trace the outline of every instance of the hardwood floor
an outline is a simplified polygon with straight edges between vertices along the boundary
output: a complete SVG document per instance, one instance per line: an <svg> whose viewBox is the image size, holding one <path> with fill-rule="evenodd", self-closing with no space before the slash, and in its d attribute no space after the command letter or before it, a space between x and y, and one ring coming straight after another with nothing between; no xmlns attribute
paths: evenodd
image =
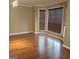
<svg viewBox="0 0 79 59"><path fill-rule="evenodd" d="M30 33L28 34L18 35L14 36L10 36L10 44L9 42L10 46L9 50L10 52L9 51L11 57L12 56L16 56L17 58L18 59L70 59L70 51L64 48L63 47L63 42L59 39L54 38L50 36L43 34L38 34Z"/></svg>

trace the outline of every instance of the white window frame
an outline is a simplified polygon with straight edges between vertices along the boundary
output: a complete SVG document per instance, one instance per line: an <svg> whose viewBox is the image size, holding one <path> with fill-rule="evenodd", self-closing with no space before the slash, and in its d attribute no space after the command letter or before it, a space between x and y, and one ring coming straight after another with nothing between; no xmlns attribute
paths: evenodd
<svg viewBox="0 0 79 59"><path fill-rule="evenodd" d="M48 32L56 35L63 36L64 26L64 18L65 20L64 15L64 9L65 11L64 5L62 6L57 6L49 8L38 8L38 20L37 25L38 23L37 30L40 31L47 31ZM61 33L58 33L51 31L48 30L48 23L49 13L48 9L52 9L59 8L62 7L63 7L63 9L62 20ZM40 18L39 10L46 10L45 17L45 30L40 30L39 27L40 23L39 25L39 16Z"/></svg>
<svg viewBox="0 0 79 59"><path fill-rule="evenodd" d="M47 29L47 31L53 34L63 36L64 26L64 6L59 6L55 7L47 8L49 9L53 9L63 7L62 19L62 24L61 29L61 33L58 33L51 31L48 30L48 26ZM49 11L47 16L48 16L49 19ZM48 23L48 19L47 18L47 23ZM47 24L47 25L48 25L48 24Z"/></svg>
<svg viewBox="0 0 79 59"><path fill-rule="evenodd" d="M46 11L45 14L45 30L40 30L39 28L40 22L39 24L40 19L39 21L40 16L40 12L39 11L42 10L47 10L47 8L38 8L38 23L37 21L38 26L37 30L38 28L38 31L45 31L46 29Z"/></svg>

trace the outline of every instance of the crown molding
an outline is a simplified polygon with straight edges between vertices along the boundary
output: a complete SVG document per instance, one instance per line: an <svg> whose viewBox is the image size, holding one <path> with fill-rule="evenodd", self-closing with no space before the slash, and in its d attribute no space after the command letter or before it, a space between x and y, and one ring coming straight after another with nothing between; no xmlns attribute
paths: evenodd
<svg viewBox="0 0 79 59"><path fill-rule="evenodd" d="M18 6L22 6L31 7L33 6L21 3L18 3Z"/></svg>

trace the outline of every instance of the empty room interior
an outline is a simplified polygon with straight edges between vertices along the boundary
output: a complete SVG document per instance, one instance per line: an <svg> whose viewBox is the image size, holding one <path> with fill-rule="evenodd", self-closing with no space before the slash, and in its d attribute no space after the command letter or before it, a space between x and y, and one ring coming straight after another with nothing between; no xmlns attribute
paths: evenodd
<svg viewBox="0 0 79 59"><path fill-rule="evenodd" d="M70 1L68 0L9 0L9 59L70 59Z"/></svg>

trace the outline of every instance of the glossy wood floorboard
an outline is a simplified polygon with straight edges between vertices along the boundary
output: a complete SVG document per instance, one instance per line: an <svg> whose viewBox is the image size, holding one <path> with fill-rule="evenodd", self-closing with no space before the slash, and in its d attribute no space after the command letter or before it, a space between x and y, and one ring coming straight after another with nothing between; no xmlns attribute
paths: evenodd
<svg viewBox="0 0 79 59"><path fill-rule="evenodd" d="M10 52L10 56L16 56L17 58L18 59L70 59L70 55L69 57L70 53L69 50L68 50L64 48L63 48L62 44L63 46L63 42L59 39L57 39L53 37L43 34L38 34L30 33L28 34L18 35L14 36L10 36L10 41L9 46L10 44L9 52L10 50L9 54Z"/></svg>

